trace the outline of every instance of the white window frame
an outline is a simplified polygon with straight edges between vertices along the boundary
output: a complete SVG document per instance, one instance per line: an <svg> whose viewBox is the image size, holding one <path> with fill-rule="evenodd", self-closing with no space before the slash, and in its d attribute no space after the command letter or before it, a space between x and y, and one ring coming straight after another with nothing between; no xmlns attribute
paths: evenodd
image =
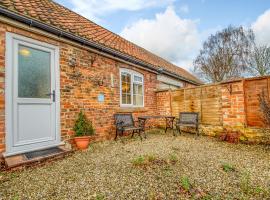
<svg viewBox="0 0 270 200"><path fill-rule="evenodd" d="M136 72L136 71L124 68L120 68L120 107L144 107L144 78L143 74ZM131 78L131 104L123 104L122 101L122 73L126 73L130 74ZM143 104L141 105L134 105L133 102L133 84L135 83L142 84L142 88ZM138 76L138 77L142 78L142 82L140 82L134 81L134 76Z"/></svg>

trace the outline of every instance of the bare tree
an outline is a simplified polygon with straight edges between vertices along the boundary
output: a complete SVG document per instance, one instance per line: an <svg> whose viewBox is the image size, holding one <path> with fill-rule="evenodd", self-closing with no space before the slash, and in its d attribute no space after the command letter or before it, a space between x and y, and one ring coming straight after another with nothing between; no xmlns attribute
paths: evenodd
<svg viewBox="0 0 270 200"><path fill-rule="evenodd" d="M237 77L241 76L242 72L244 72L247 68L252 47L254 44L254 32L250 29L246 30L242 27L236 27L230 26L224 29L209 37L207 41L204 42L203 47L194 62L194 72L200 76L204 80L212 82L218 82Z"/></svg>
<svg viewBox="0 0 270 200"><path fill-rule="evenodd" d="M262 76L269 75L270 73L270 47L264 45L262 46L254 46L254 50L252 51L251 58L251 62L248 68L248 72L249 71L251 75L256 76Z"/></svg>

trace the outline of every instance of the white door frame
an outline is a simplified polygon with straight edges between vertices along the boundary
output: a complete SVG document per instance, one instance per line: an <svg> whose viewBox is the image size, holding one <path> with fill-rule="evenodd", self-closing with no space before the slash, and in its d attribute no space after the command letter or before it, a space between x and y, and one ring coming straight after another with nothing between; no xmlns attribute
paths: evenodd
<svg viewBox="0 0 270 200"><path fill-rule="evenodd" d="M6 37L5 72L5 113L6 151L3 156L8 156L34 150L46 148L59 145L61 141L60 130L60 78L59 55L59 47L46 43L42 42L16 34L7 32ZM42 146L39 148L29 149L21 151L14 151L13 148L14 121L13 114L14 108L13 104L14 94L14 87L18 87L14 83L14 75L13 77L14 69L14 48L17 41L25 42L29 44L37 45L41 47L49 49L53 51L54 58L53 58L55 69L54 73L55 83L55 129L56 139L55 143L49 146Z"/></svg>

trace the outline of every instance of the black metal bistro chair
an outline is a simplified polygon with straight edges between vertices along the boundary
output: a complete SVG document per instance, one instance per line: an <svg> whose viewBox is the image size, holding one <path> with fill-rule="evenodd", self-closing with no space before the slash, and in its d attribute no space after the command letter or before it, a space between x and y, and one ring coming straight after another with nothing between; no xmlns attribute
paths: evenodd
<svg viewBox="0 0 270 200"><path fill-rule="evenodd" d="M179 119L176 120L176 128L179 132L180 135L181 133L181 127L194 127L196 130L196 135L199 136L199 119L198 121L199 113L197 112L180 112L179 115Z"/></svg>
<svg viewBox="0 0 270 200"><path fill-rule="evenodd" d="M132 113L124 113L126 114L120 113L116 113L118 114L114 114L115 123L116 127L116 133L115 140L117 139L119 131L122 137L125 131L132 131L132 138L134 135L134 133L138 133L138 136L139 134L141 141L142 139L141 133L144 133L145 138L146 138L144 126L145 126L145 122L144 120L140 120L139 119L137 127L135 124L135 122L133 118Z"/></svg>

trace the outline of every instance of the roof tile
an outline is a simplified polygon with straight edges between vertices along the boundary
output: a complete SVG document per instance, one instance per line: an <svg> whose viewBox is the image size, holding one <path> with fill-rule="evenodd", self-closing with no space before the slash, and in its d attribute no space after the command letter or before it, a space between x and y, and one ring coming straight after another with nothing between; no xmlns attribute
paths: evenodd
<svg viewBox="0 0 270 200"><path fill-rule="evenodd" d="M121 37L83 17L74 12L73 12L59 4L56 3L51 0L0 0L0 6L17 13L36 20L46 23L77 35L83 37L88 40L93 41L136 58L144 62L151 64L157 68L162 67L166 69L171 72L175 73L188 79L196 82L201 83L201 81L191 74L185 70L148 51Z"/></svg>

